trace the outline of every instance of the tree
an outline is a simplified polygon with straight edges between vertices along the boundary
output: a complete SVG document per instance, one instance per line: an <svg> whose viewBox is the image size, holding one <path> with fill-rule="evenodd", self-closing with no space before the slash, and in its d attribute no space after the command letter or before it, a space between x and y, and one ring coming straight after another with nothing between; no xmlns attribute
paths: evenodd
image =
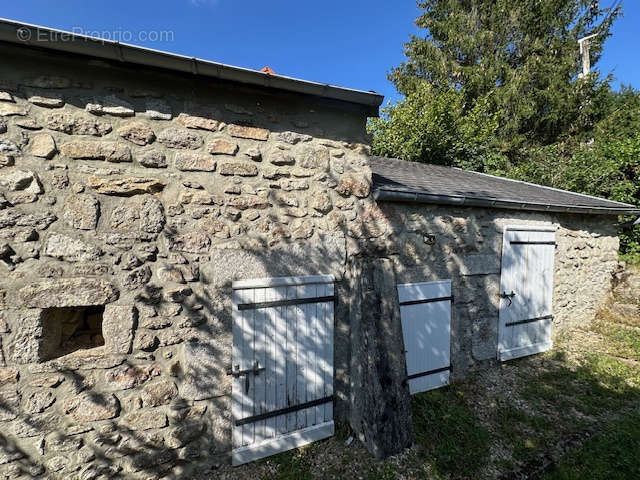
<svg viewBox="0 0 640 480"><path fill-rule="evenodd" d="M370 121L369 130L375 137L375 148L378 154L393 156L410 161L418 161L446 165L456 165L465 169L479 170L488 165L492 165L494 170L504 167L504 159L491 148L491 144L497 132L498 124L494 116L487 112L487 103L477 102L473 110L467 111L463 95L453 89L440 89L436 91L427 84L418 86L413 93L393 107L383 109L383 118Z"/></svg>
<svg viewBox="0 0 640 480"><path fill-rule="evenodd" d="M623 87L620 92L611 92L607 95L604 108L607 113L591 130L589 141L585 142L575 138L569 138L551 145L529 149L527 161L515 166L508 174L513 177L555 187L597 196L640 206L640 93L629 87ZM640 226L633 227L626 225L620 232L622 258L636 263L640 262ZM629 222L635 218L624 218L623 221Z"/></svg>
<svg viewBox="0 0 640 480"><path fill-rule="evenodd" d="M602 104L609 91L608 79L600 80L597 72L579 80L580 67L577 39L593 32L597 33L590 43L592 64L601 56L603 42L610 34L610 26L620 12L620 8L601 9L591 0L425 0L418 4L424 12L415 23L426 31L426 36L413 36L405 46L406 61L390 73L389 78L405 98L396 105L385 109L382 118L371 121L370 130L374 135L375 153L413 160L462 166L482 171L504 171L506 163L519 164L529 148L550 145L569 136L586 135L602 117ZM451 100L451 109L443 109L442 97ZM439 131L445 132L443 137L436 136Z"/></svg>

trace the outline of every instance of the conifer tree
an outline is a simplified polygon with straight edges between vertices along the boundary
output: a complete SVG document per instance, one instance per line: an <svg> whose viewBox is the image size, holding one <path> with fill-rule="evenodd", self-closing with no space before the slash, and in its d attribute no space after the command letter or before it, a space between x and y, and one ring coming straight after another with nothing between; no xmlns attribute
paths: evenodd
<svg viewBox="0 0 640 480"><path fill-rule="evenodd" d="M412 36L405 46L406 61L390 72L389 77L405 99L384 110L382 118L371 120L370 131L374 136L374 151L379 154L417 161L454 165L477 170L503 173L526 157L526 149L552 144L570 136L587 136L595 123L601 119L609 90L609 78L601 79L597 69L582 79L578 39L595 33L590 42L590 57L592 66L597 63L613 22L620 13L619 4L605 9L595 0L423 0L418 5L424 11L415 23L426 32L423 36Z"/></svg>

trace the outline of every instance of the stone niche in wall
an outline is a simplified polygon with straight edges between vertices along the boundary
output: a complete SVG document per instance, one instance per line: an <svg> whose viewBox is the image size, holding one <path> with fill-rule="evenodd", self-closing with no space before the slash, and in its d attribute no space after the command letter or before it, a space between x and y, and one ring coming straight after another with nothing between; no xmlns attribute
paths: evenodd
<svg viewBox="0 0 640 480"><path fill-rule="evenodd" d="M17 309L10 309L6 315L11 330L10 339L10 360L17 365L50 361L76 353L106 354L131 352L132 333L137 317L137 312L132 305L114 305L110 303L118 298L118 292L106 281L93 279L77 278L69 279L44 280L24 287L18 292L19 303Z"/></svg>
<svg viewBox="0 0 640 480"><path fill-rule="evenodd" d="M40 361L55 359L80 350L86 350L103 346L105 342L102 329L105 306L95 306L93 307L57 308L45 309L41 317L42 323L42 337L40 341L38 357Z"/></svg>

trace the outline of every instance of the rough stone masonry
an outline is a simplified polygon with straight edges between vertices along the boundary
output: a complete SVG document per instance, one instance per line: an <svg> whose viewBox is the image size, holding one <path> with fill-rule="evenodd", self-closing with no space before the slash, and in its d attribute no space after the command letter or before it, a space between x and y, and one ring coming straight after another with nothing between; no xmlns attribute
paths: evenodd
<svg viewBox="0 0 640 480"><path fill-rule="evenodd" d="M0 477L43 476L68 479L184 477L194 467L203 472L226 460L231 441L230 379L224 372L231 363L231 280L297 274L333 273L340 280L345 268L347 243L368 235L374 220L364 140L364 115L357 111L326 106L306 99L258 92L239 86L213 85L195 77L126 70L122 67L50 56L16 48L4 50L0 81L0 428Z"/></svg>
<svg viewBox="0 0 640 480"><path fill-rule="evenodd" d="M607 294L609 275L616 262L617 243L614 226L597 218L512 213L494 210L376 204L372 198L365 132L366 114L348 105L207 80L191 75L173 74L23 48L2 46L0 84L0 478L187 478L192 470L204 472L225 461L231 446L230 378L224 373L231 364L231 282L237 279L330 273L336 277L335 374L336 418L362 418L359 397L350 393L350 352L364 347L350 345L350 285L358 284L358 271L349 273L347 258L383 259L386 286L401 282L452 278L457 299L453 314L452 357L454 378L461 377L495 359L501 228L506 222L552 222L560 227L555 279L555 311L560 322L590 316ZM361 338L375 330L362 318ZM397 332L398 326L381 317L379 324ZM382 431L379 425L367 425L367 431ZM356 378L366 385L374 376Z"/></svg>

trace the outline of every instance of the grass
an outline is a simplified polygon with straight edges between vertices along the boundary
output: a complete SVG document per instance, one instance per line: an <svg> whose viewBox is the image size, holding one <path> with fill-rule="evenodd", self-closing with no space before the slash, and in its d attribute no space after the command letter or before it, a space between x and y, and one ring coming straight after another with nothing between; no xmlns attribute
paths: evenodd
<svg viewBox="0 0 640 480"><path fill-rule="evenodd" d="M298 449L279 454L265 461L270 462L275 465L277 477L273 477L273 472L269 472L261 477L265 480L276 478L283 480L313 480L313 476L305 461L304 449Z"/></svg>
<svg viewBox="0 0 640 480"><path fill-rule="evenodd" d="M611 354L638 361L640 361L640 329L618 323L600 322L594 324L593 330L603 335L609 339L607 351Z"/></svg>
<svg viewBox="0 0 640 480"><path fill-rule="evenodd" d="M413 396L412 409L414 428L416 441L425 452L426 458L430 458L434 472L446 478L460 478L467 477L471 478L485 465L489 455L488 441L489 433L480 423L472 409L465 402L464 394L451 387L441 389Z"/></svg>
<svg viewBox="0 0 640 480"><path fill-rule="evenodd" d="M612 480L637 480L640 476L640 412L635 412L622 418L605 428L603 433L585 443L582 447L569 452L567 456L550 472L544 476L542 480L599 480L603 479Z"/></svg>

